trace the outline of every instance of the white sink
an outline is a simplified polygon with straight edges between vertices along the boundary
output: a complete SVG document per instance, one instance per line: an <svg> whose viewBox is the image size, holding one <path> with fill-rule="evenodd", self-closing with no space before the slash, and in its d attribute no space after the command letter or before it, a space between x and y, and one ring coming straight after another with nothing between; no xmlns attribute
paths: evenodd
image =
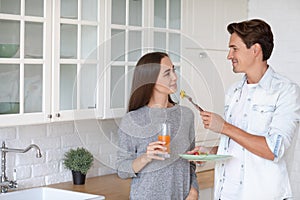
<svg viewBox="0 0 300 200"><path fill-rule="evenodd" d="M57 189L45 187L37 187L39 188L35 188L22 190L0 194L0 200L101 200L105 199L105 197L100 195L96 195L78 192L76 192L65 190Z"/></svg>

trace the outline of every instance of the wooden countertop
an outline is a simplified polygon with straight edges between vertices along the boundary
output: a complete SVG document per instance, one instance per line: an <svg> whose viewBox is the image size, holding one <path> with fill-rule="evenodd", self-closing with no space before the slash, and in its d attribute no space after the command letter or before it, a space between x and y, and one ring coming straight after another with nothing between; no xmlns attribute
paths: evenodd
<svg viewBox="0 0 300 200"><path fill-rule="evenodd" d="M87 178L84 185L74 185L72 181L68 182L61 183L49 185L47 186L49 187L74 191L87 193L101 195L105 196L105 200L121 200L128 199L129 197L130 185L131 179L124 179L126 180L121 179L115 174L108 174L110 175L99 176L97 177ZM208 171L197 172L197 178L199 185L200 189L204 189L213 187L214 177L214 170L206 170Z"/></svg>

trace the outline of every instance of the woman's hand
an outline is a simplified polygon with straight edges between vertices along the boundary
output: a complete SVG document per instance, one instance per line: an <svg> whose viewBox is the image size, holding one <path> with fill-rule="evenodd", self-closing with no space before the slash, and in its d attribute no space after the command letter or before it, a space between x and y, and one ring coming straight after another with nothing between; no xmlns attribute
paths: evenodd
<svg viewBox="0 0 300 200"><path fill-rule="evenodd" d="M193 155L210 154L216 154L217 152L218 146L210 147L197 146L192 150L185 153ZM203 165L207 162L203 161L194 161L197 165L198 166L205 166Z"/></svg>
<svg viewBox="0 0 300 200"><path fill-rule="evenodd" d="M134 160L132 166L135 173L137 173L142 169L149 163L154 159L157 160L164 160L165 158L159 156L159 154L167 154L166 149L167 148L162 145L165 145L165 142L159 141L154 141L156 142L149 143L146 150L146 153L143 154Z"/></svg>
<svg viewBox="0 0 300 200"><path fill-rule="evenodd" d="M198 192L195 188L191 187L189 194L186 199L187 200L198 200Z"/></svg>
<svg viewBox="0 0 300 200"><path fill-rule="evenodd" d="M187 154L195 155L206 154L216 154L217 152L217 146L211 147L197 146L192 150L187 152Z"/></svg>
<svg viewBox="0 0 300 200"><path fill-rule="evenodd" d="M165 142L160 141L156 141L154 142L149 143L147 147L146 154L145 154L147 159L150 161L153 159L158 160L164 160L164 158L158 155L161 154L167 154L166 150L168 149L164 146L162 145L165 145Z"/></svg>

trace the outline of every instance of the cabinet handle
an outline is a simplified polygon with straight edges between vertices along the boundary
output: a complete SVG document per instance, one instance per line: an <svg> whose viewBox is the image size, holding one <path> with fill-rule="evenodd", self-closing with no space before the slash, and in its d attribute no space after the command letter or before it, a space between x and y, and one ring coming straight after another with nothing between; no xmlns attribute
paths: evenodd
<svg viewBox="0 0 300 200"><path fill-rule="evenodd" d="M56 113L56 117L60 118L59 117L61 116L60 113Z"/></svg>
<svg viewBox="0 0 300 200"><path fill-rule="evenodd" d="M96 104L93 106L88 106L88 109L92 109L96 108Z"/></svg>
<svg viewBox="0 0 300 200"><path fill-rule="evenodd" d="M48 114L47 116L50 120L52 118L52 114Z"/></svg>
<svg viewBox="0 0 300 200"><path fill-rule="evenodd" d="M200 54L199 52L199 57L202 58L206 58L207 57L207 53L205 52L201 52Z"/></svg>

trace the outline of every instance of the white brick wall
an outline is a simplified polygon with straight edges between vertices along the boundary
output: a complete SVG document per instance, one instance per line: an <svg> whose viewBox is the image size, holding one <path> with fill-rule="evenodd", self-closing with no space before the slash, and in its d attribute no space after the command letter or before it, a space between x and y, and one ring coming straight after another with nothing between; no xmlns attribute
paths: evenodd
<svg viewBox="0 0 300 200"><path fill-rule="evenodd" d="M68 149L83 146L92 152L95 158L94 166L88 172L87 176L89 177L114 173L113 164L116 158L116 150L115 145L117 141L117 120L106 120L102 121L94 120L81 120L83 121L65 122L27 126L23 126L4 128L0 128L0 142L5 141L8 148L16 148L23 149L33 143L39 146L43 154L43 158L36 158L36 153L33 149L25 153L7 153L7 175L9 179L13 179L13 169L17 169L17 177L19 188L25 188L41 186L55 183L71 181L72 179L70 170L66 170L62 164L62 159L64 154Z"/></svg>
<svg viewBox="0 0 300 200"><path fill-rule="evenodd" d="M249 5L248 18L261 18L267 21L271 26L274 34L275 44L274 51L270 61L271 66L278 72L288 77L300 85L300 81L299 77L300 71L300 37L299 39L300 31L300 0L287 0L283 1L275 0L249 0L248 7ZM290 175L293 192L296 200L300 199L300 141L299 130L298 132L298 136L295 142L294 155L289 158L288 163L292 173Z"/></svg>

